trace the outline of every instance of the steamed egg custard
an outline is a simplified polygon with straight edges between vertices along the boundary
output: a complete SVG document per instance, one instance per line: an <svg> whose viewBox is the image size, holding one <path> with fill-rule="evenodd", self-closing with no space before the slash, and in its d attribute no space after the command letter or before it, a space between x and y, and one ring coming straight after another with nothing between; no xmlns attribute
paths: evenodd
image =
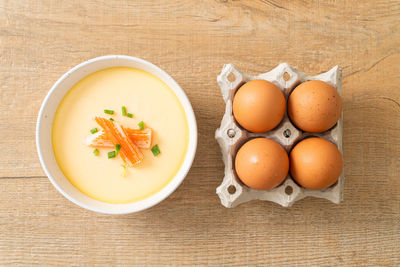
<svg viewBox="0 0 400 267"><path fill-rule="evenodd" d="M94 199L104 202L118 204L135 202L146 198L158 192L170 182L176 174L182 164L186 154L189 141L189 131L187 119L182 104L169 86L155 76L142 70L126 67L114 67L101 70L91 74L76 83L63 98L58 108L53 122L52 135L53 148L56 160L61 170L69 181L81 192Z"/></svg>

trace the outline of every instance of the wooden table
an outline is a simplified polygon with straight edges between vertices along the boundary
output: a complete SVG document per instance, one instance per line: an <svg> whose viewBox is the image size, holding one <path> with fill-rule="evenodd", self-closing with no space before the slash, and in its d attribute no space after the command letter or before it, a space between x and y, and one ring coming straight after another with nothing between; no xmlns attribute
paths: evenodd
<svg viewBox="0 0 400 267"><path fill-rule="evenodd" d="M231 266L236 265L299 266L400 266L400 2L391 0L349 1L283 1L275 0L253 1L14 1L1 0L0 5L0 115L0 265L104 266L127 265L147 266L154 265L180 266L185 265ZM165 201L155 207L141 213L122 216L101 215L79 208L61 196L49 182L40 165L35 146L35 122L42 100L53 83L70 68L87 59L108 54L124 54L143 58L156 64L171 74L187 93L197 116L199 132L198 150L194 164L184 183ZM321 199L307 198L298 202L290 209L268 202L254 201L232 209L223 208L215 192L223 177L223 165L219 148L213 136L224 111L224 105L216 79L224 63L232 63L244 72L256 74L270 70L281 62L287 62L310 74L317 74L337 64L343 67L345 188L343 204L337 205Z"/></svg>

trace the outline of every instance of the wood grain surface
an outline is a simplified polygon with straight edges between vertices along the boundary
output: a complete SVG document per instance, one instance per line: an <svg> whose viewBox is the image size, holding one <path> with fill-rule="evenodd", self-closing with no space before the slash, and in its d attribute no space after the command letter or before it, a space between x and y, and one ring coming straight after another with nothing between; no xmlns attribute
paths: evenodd
<svg viewBox="0 0 400 267"><path fill-rule="evenodd" d="M286 1L274 0L252 1L59 1L14 1L0 0L0 242L0 266L265 266L400 266L400 0L336 1ZM193 167L182 185L164 202L144 212L121 216L100 215L77 207L60 195L48 180L40 166L35 145L35 122L41 103L52 84L68 69L87 59L107 54L124 54L143 58L156 64L172 75L190 97L198 121L199 137L198 150ZM268 71L281 62L287 62L310 74L326 71L337 64L343 67L345 189L343 202L338 206L322 199L307 198L298 202L291 208L284 208L269 202L253 201L232 209L224 209L214 191L223 178L223 163L214 135L224 112L224 103L215 80L224 63L232 63L242 71L254 74Z"/></svg>

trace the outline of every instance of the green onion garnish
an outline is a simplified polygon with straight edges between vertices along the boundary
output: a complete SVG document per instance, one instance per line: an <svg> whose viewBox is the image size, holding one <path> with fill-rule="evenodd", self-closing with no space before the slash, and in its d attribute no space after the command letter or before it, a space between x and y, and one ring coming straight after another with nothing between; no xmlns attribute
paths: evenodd
<svg viewBox="0 0 400 267"><path fill-rule="evenodd" d="M144 129L144 122L142 121L138 123L139 129L142 130Z"/></svg>
<svg viewBox="0 0 400 267"><path fill-rule="evenodd" d="M94 128L89 131L93 134L99 131L98 130L97 128Z"/></svg>
<svg viewBox="0 0 400 267"><path fill-rule="evenodd" d="M113 118L109 118L110 121L114 121L114 119Z"/></svg>
<svg viewBox="0 0 400 267"><path fill-rule="evenodd" d="M104 113L107 114L112 114L110 115L114 114L114 111L112 110L104 110Z"/></svg>
<svg viewBox="0 0 400 267"><path fill-rule="evenodd" d="M131 113L127 113L127 115L129 118L133 118L133 114Z"/></svg>
<svg viewBox="0 0 400 267"><path fill-rule="evenodd" d="M157 143L156 145L151 148L151 150L154 156L156 156L160 154L161 153L159 148Z"/></svg>
<svg viewBox="0 0 400 267"><path fill-rule="evenodd" d="M112 158L116 157L116 151L110 151L112 152L108 152L108 157L109 159Z"/></svg>
<svg viewBox="0 0 400 267"><path fill-rule="evenodd" d="M93 152L94 155L97 156L99 155L99 150L97 149L96 148Z"/></svg>
<svg viewBox="0 0 400 267"><path fill-rule="evenodd" d="M117 155L120 149L121 149L121 145L120 144L116 144L116 153Z"/></svg>
<svg viewBox="0 0 400 267"><path fill-rule="evenodd" d="M125 106L122 106L122 114L123 116L127 116L127 111Z"/></svg>
<svg viewBox="0 0 400 267"><path fill-rule="evenodd" d="M123 167L123 170L121 174L122 177L127 177L128 172L127 171L127 167L123 164L120 165Z"/></svg>

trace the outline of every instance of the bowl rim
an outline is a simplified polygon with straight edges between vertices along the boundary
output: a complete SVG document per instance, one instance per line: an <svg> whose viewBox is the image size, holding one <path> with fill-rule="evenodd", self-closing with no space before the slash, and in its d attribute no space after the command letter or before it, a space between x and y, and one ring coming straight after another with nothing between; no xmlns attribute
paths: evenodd
<svg viewBox="0 0 400 267"><path fill-rule="evenodd" d="M186 177L193 163L197 149L198 135L196 118L191 104L185 92L175 80L165 71L149 61L135 57L123 55L105 55L87 60L73 67L63 74L53 85L47 93L41 105L38 115L36 125L36 147L41 165L51 183L63 196L75 204L85 209L96 212L106 214L128 214L138 212L152 207L163 201L177 189ZM125 204L115 204L103 202L92 198L79 191L82 194L93 200L113 206L123 205L127 205L135 203L143 203L143 204L125 211L113 210L106 211L101 208L93 207L78 200L72 196L61 187L53 177L52 173L48 168L48 163L44 158L42 144L40 138L41 132L40 128L44 115L44 111L49 102L49 100L59 87L61 83L77 70L99 61L111 60L114 59L123 59L144 65L155 71L165 76L174 87L169 86L179 100L183 107L188 122L189 132L189 141L186 153L185 158L174 177L161 189L155 193L139 201ZM165 82L159 75L152 73L155 76ZM86 75L79 78L82 79L94 71ZM69 88L62 98L63 98L70 89ZM155 199L149 203L149 199ZM176 94L177 89L180 95ZM165 190L168 186L168 191L163 191ZM64 178L68 180L63 173Z"/></svg>

